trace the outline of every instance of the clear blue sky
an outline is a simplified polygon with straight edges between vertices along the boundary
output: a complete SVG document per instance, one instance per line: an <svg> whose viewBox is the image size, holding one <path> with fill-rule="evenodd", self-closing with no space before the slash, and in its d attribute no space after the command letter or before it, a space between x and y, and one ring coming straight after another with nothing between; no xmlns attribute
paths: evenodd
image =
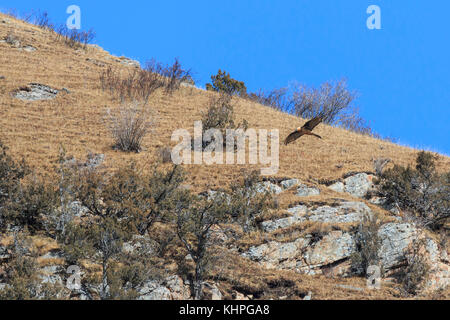
<svg viewBox="0 0 450 320"><path fill-rule="evenodd" d="M227 70L234 78L244 81L250 91L286 86L290 82L296 80L307 85L318 85L325 81L347 77L350 87L361 93L357 103L364 118L369 121L373 129L382 135L397 138L401 144L450 154L450 0L429 1L355 0L305 0L267 1L263 0L189 1L87 1L83 0L63 1L47 1L16 0L0 2L0 8L16 8L21 12L40 9L47 11L55 22L62 23L67 19L66 8L74 3L82 8L82 29L94 28L97 34L95 42L114 54L127 56L144 62L151 57L168 64L177 56L186 67L192 68L199 84L204 85L219 68ZM370 30L366 27L367 7L374 4L381 8L382 30Z"/></svg>

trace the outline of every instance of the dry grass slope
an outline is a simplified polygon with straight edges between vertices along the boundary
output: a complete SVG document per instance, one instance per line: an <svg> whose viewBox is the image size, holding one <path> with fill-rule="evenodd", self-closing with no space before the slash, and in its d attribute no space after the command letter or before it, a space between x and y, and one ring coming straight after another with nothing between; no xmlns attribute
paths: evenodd
<svg viewBox="0 0 450 320"><path fill-rule="evenodd" d="M69 48L39 28L7 16L0 14L0 40L12 33L25 45L30 45L38 49L32 53L22 50L0 41L0 76L5 76L0 81L0 138L9 148L12 155L22 157L40 174L49 178L55 174L61 144L66 148L67 154L83 160L88 152L106 154L106 166L113 170L132 160L142 167L149 168L156 159L157 149L174 144L170 140L173 131L184 127L193 133L193 122L200 119L214 93L192 88L183 87L173 95L166 95L161 89L151 97L149 104L156 116L155 126L143 142L143 151L139 154L118 152L112 149L113 141L104 120L108 109L118 110L120 102L101 90L99 75L109 66L122 69L125 74L132 67L121 64L121 58L116 57L96 46L89 46L86 50ZM289 146L280 145L280 170L276 177L287 177L298 178L305 182L316 183L320 180L335 180L350 172L373 171L373 158L389 158L399 165L413 164L417 154L416 150L321 124L316 130L323 140L306 137ZM320 299L373 299L396 298L395 290L388 288L378 291L356 292L336 287L337 284L365 287L364 279L359 278L344 280L326 279L322 276L312 277L286 272L277 272L265 270L239 257L234 257L229 260L232 265L222 266L229 277L242 278L239 283L247 283L249 292L273 278L289 279L296 283L296 290L307 293L312 290ZM235 97L237 122L246 119L252 129L279 129L282 139L298 126L304 124L302 120L267 107ZM254 166L193 166L186 166L190 184L198 191L226 186L240 176L242 169L260 169ZM30 83L41 83L57 89L67 88L71 93L60 92L54 100L28 102L15 99L10 93ZM311 202L329 202L336 198L352 200L349 196L323 189L321 195L304 199ZM287 192L279 197L282 210L299 199ZM439 171L450 170L450 157L438 155L437 166ZM375 211L384 211L369 204ZM229 280L224 286L231 285Z"/></svg>

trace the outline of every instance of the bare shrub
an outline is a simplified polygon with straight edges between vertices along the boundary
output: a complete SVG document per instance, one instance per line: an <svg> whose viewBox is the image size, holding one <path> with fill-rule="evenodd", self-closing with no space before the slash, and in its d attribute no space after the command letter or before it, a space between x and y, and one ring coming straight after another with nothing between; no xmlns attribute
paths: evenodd
<svg viewBox="0 0 450 320"><path fill-rule="evenodd" d="M122 102L129 101L142 101L146 105L150 97L157 89L162 88L166 85L166 78L162 75L165 73L164 68L161 64L156 62L155 59L147 62L145 69L135 69L131 71L123 78L119 70L114 70L109 66L100 76L100 80L101 86L104 91L108 90L113 95L119 98Z"/></svg>
<svg viewBox="0 0 450 320"><path fill-rule="evenodd" d="M73 48L86 48L87 44L91 43L95 38L95 32L91 29L87 31L80 31L76 29L70 29L65 25L61 25L55 29L57 40L62 40L68 47Z"/></svg>
<svg viewBox="0 0 450 320"><path fill-rule="evenodd" d="M378 158L374 160L374 169L376 173L377 176L382 176L383 171L384 169L392 160L388 158Z"/></svg>
<svg viewBox="0 0 450 320"><path fill-rule="evenodd" d="M271 91L267 92L260 90L256 93L252 93L249 95L249 99L263 105L268 106L280 111L285 112L291 112L292 102L288 94L289 88L281 88L279 89L275 89Z"/></svg>
<svg viewBox="0 0 450 320"><path fill-rule="evenodd" d="M142 142L153 123L152 120L151 113L148 109L141 107L136 103L133 103L129 105L121 106L118 111L117 115L112 115L110 111L108 111L109 121L109 127L115 141L114 148L126 152L133 152L140 153L142 146Z"/></svg>
<svg viewBox="0 0 450 320"><path fill-rule="evenodd" d="M190 69L185 71L177 58L174 63L172 66L166 68L165 72L165 76L167 77L165 86L165 90L167 94L172 94L179 89L182 82L187 82L192 83L193 81Z"/></svg>
<svg viewBox="0 0 450 320"><path fill-rule="evenodd" d="M292 99L295 112L297 116L310 119L320 115L324 117L324 122L330 124L335 124L339 121L339 117L344 110L348 109L356 97L356 93L348 90L346 80L341 80L337 82L326 82L320 86L320 88L309 87L302 85L297 86L294 90Z"/></svg>
<svg viewBox="0 0 450 320"><path fill-rule="evenodd" d="M352 270L357 274L366 275L369 267L374 265L376 266L380 266L380 260L379 253L381 246L381 240L378 235L378 232L381 225L378 215L374 214L365 215L358 228L356 235L356 252L351 256Z"/></svg>

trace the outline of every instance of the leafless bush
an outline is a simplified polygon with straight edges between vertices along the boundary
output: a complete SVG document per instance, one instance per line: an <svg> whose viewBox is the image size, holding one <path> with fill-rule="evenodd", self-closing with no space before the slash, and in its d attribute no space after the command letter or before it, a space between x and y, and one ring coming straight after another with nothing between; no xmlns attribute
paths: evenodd
<svg viewBox="0 0 450 320"><path fill-rule="evenodd" d="M269 92L267 92L260 90L256 93L252 93L249 95L249 99L263 105L268 106L280 111L285 112L290 112L292 104L292 102L288 94L288 88L282 88L278 89L275 89Z"/></svg>
<svg viewBox="0 0 450 320"><path fill-rule="evenodd" d="M374 169L377 175L377 176L381 176L385 167L389 164L392 160L388 158L378 158L374 160Z"/></svg>
<svg viewBox="0 0 450 320"><path fill-rule="evenodd" d="M105 70L100 76L101 87L104 91L108 91L113 95L117 96L122 102L129 101L142 101L146 105L151 95L158 89L166 86L166 79L164 75L166 72L164 68L161 64L152 60L147 63L145 69L135 69L129 72L127 76L122 77L119 70L114 70L110 67Z"/></svg>
<svg viewBox="0 0 450 320"><path fill-rule="evenodd" d="M416 295L429 275L430 267L426 261L424 257L424 253L426 246L424 239L415 239L411 245L407 254L406 253L407 264L401 272L398 278L399 282L402 284L404 292L408 294Z"/></svg>
<svg viewBox="0 0 450 320"><path fill-rule="evenodd" d="M173 65L169 67L167 67L164 73L167 78L166 80L165 89L166 93L171 94L180 88L181 82L193 82L190 70L184 70L181 65L177 58Z"/></svg>
<svg viewBox="0 0 450 320"><path fill-rule="evenodd" d="M71 48L86 48L87 44L91 43L95 37L95 32L91 29L87 31L80 31L76 29L70 29L65 25L61 25L55 30L56 34L57 40L62 40L65 44Z"/></svg>
<svg viewBox="0 0 450 320"><path fill-rule="evenodd" d="M318 88L309 87L302 85L297 86L294 90L292 99L295 112L296 115L303 118L313 118L320 115L324 116L324 122L330 124L336 124L339 120L340 114L350 106L356 97L356 93L352 92L348 90L346 80L341 80L335 83L331 82L327 82L323 84Z"/></svg>
<svg viewBox="0 0 450 320"><path fill-rule="evenodd" d="M37 26L45 30L54 30L54 26L52 22L50 20L49 16L47 12L43 12L37 11L39 12L33 12L30 17L30 20Z"/></svg>
<svg viewBox="0 0 450 320"><path fill-rule="evenodd" d="M151 115L149 111L143 107L139 107L137 103L134 103L127 106L122 106L119 110L117 115L111 115L110 111L108 112L109 120L109 126L115 142L114 148L126 152L133 152L140 153L142 141L148 132L152 124Z"/></svg>

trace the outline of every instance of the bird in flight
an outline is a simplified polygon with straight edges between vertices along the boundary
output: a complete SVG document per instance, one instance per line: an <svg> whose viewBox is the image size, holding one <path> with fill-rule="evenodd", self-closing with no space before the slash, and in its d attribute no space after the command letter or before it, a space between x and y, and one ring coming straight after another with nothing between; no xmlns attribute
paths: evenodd
<svg viewBox="0 0 450 320"><path fill-rule="evenodd" d="M301 137L305 135L311 135L316 137L322 139L322 137L312 132L323 120L323 116L318 116L309 121L302 127L300 127L288 136L285 141L285 145L287 145L295 141Z"/></svg>

